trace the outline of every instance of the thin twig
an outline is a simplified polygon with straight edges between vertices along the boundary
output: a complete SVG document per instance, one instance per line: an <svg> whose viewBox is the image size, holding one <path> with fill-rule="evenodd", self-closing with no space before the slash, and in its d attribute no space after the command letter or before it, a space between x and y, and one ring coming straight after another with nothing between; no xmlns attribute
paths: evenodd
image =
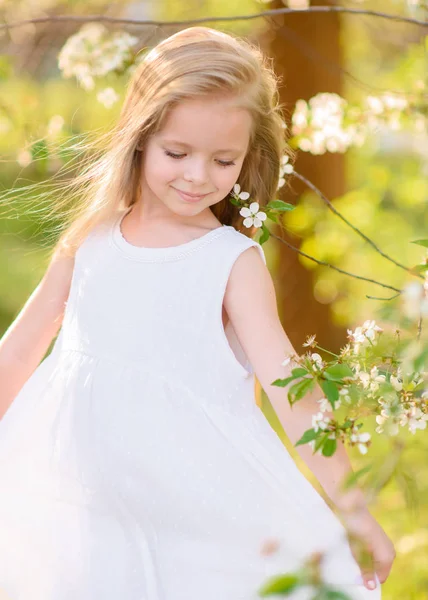
<svg viewBox="0 0 428 600"><path fill-rule="evenodd" d="M0 30L16 28L32 23L61 22L74 22L83 23L95 21L109 23L138 26L141 25L172 26L191 25L208 22L221 22L251 20L264 17L271 17L283 15L317 13L321 14L338 13L343 13L353 15L366 15L394 21L400 23L405 23L424 27L428 27L428 22L421 20L394 14L377 11L336 6L312 6L305 9L299 9L281 8L268 10L253 14L239 15L218 17L212 16L202 17L193 19L170 21L144 20L114 17L110 17L105 15L59 15L33 18L0 25Z"/></svg>
<svg viewBox="0 0 428 600"><path fill-rule="evenodd" d="M418 325L417 329L418 333L417 335L417 339L420 340L422 329L422 323L423 319L421 314L418 321Z"/></svg>
<svg viewBox="0 0 428 600"><path fill-rule="evenodd" d="M333 265L324 261L319 260L307 254L291 244L279 236L269 231L271 237L276 239L291 249L295 251L299 254L320 265L330 268L353 278L369 282L380 286L384 288L390 289L398 293L397 295L401 295L402 291L390 285L382 283L372 279L361 276L348 272Z"/></svg>
<svg viewBox="0 0 428 600"><path fill-rule="evenodd" d="M328 198L310 181L302 175L293 170L293 174L310 188L321 198L331 211L343 221L346 225L352 229L370 245L371 245L373 249L383 257L405 271L424 279L423 275L415 274L412 269L400 263L385 253L366 235L357 227L354 225L339 212Z"/></svg>
<svg viewBox="0 0 428 600"><path fill-rule="evenodd" d="M366 295L366 298L370 299L386 301L389 301L394 299L400 295L400 293L397 293L392 296L387 298L379 297L368 295Z"/></svg>
<svg viewBox="0 0 428 600"><path fill-rule="evenodd" d="M396 95L402 97L413 97L414 93L401 90L379 87L366 83L336 62L321 54L318 48L315 48L310 39L304 39L291 27L281 24L281 26L275 29L275 33L290 42L296 47L313 62L321 65L326 71L341 74L363 90L375 93L387 93Z"/></svg>

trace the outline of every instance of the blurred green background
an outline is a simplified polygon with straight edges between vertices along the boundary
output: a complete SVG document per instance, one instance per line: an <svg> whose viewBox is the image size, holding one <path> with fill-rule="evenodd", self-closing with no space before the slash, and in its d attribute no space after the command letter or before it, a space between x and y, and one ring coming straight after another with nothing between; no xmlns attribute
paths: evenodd
<svg viewBox="0 0 428 600"><path fill-rule="evenodd" d="M69 36L79 29L80 23L46 22L2 31L0 63L0 153L2 159L0 217L0 336L6 331L46 270L48 251L55 239L55 222L47 222L42 211L37 211L37 197L18 190L31 183L40 182L39 191L73 155L72 144L85 132L106 131L115 122L128 78L126 74L109 74L90 92L83 90L74 79L64 79L57 65L57 54ZM251 38L275 59L274 67L283 74L282 99L291 115L295 100L322 92L338 92L351 102L361 103L366 95L395 91L405 95L427 90L427 55L426 28L363 15L296 15L201 24ZM411 240L428 237L428 143L426 102L420 112L426 116L415 126L379 131L359 147L355 147L340 155L313 156L299 151L295 168L317 184L341 212L391 256L410 266L422 261L425 249L411 244ZM299 353L305 337L316 332L322 346L336 350L346 342L346 330L376 316L382 302L368 299L367 295L389 297L391 292L312 263L271 239L264 247L277 290L283 326ZM428 600L428 480L426 431L414 435L402 433L407 448L402 459L403 482L393 481L382 490L373 511L396 545L397 557L392 574L384 586L384 600ZM297 206L284 218L285 238L305 252L345 270L401 288L410 276L386 261L334 216L314 193L293 183L277 195ZM155 0L142 2L48 1L38 3L13 1L0 3L1 21L10 22L44 15L85 14L171 21L220 16L246 15L283 6L282 2L261 3L249 0L186 1L185 5L169 0ZM369 9L422 18L428 14L423 6L418 9L404 0L372 1L341 2L348 7ZM138 48L148 47L184 26L117 26L139 38ZM369 459L382 463L388 451L388 441L374 435ZM261 398L265 414L305 471L284 435L265 394ZM110 85L120 99L110 109L97 100L97 92ZM367 458L351 452L355 469L366 464Z"/></svg>

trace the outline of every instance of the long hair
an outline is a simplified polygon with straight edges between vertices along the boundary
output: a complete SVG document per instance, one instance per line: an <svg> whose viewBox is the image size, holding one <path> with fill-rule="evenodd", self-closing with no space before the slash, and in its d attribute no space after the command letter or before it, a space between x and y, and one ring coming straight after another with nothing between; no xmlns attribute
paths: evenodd
<svg viewBox="0 0 428 600"><path fill-rule="evenodd" d="M265 56L257 46L237 37L206 27L190 27L172 35L156 45L136 67L128 84L125 97L117 123L96 142L103 147L96 156L84 161L81 172L65 185L61 186L62 195L55 198L54 211L62 215L62 232L52 252L72 256L87 234L97 225L115 217L119 211L137 202L142 174L142 154L149 137L161 129L170 110L181 101L197 97L224 95L236 99L236 106L248 110L252 117L250 141L238 180L241 189L249 192L251 201L257 201L261 208L275 197L278 185L281 157L290 152L285 141L284 120L279 102L278 79L271 66L271 59ZM234 226L249 236L253 231L242 226L243 217L239 214L239 208L231 203L228 196L210 208L221 223ZM65 209L74 200L72 209Z"/></svg>

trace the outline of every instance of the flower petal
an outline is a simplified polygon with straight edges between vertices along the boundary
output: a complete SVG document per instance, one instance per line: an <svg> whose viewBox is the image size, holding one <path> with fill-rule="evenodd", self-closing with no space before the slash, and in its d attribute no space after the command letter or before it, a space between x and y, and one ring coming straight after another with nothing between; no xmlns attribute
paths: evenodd
<svg viewBox="0 0 428 600"><path fill-rule="evenodd" d="M259 203L257 202L252 202L249 206L250 211L254 214L256 214L259 210Z"/></svg>
<svg viewBox="0 0 428 600"><path fill-rule="evenodd" d="M252 213L250 209L248 207L244 207L240 209L239 214L245 217L252 217Z"/></svg>
<svg viewBox="0 0 428 600"><path fill-rule="evenodd" d="M251 195L247 192L243 192L239 193L239 198L243 200L247 200L250 196Z"/></svg>
<svg viewBox="0 0 428 600"><path fill-rule="evenodd" d="M253 226L253 221L252 217L246 217L248 218L244 219L243 224L245 227L249 228Z"/></svg>

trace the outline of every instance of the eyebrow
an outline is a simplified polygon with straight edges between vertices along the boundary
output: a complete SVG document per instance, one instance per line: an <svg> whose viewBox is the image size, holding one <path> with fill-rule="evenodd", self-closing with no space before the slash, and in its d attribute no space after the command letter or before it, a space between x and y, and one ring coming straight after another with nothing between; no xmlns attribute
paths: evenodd
<svg viewBox="0 0 428 600"><path fill-rule="evenodd" d="M191 145L188 144L184 142L181 142L177 140L172 140L170 139L166 140L164 138L163 143L179 145L187 148L191 148ZM239 152L237 153L244 151L240 148L231 148L227 149L220 149L216 151L218 152Z"/></svg>

